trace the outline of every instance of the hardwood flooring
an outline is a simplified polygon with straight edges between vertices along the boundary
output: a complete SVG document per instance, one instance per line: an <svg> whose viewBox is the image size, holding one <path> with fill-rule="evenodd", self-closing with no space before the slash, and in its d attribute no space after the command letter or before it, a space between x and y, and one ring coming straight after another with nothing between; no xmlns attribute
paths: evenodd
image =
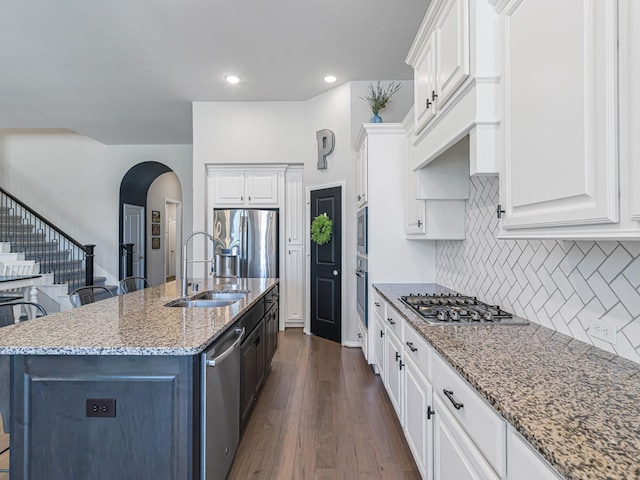
<svg viewBox="0 0 640 480"><path fill-rule="evenodd" d="M343 347L337 343L317 337L304 335L301 329L288 329L278 334L278 349L274 357L270 373L242 437L236 457L228 478L233 480L260 479L332 480L343 479L421 479L392 406L380 379L366 363L360 349Z"/></svg>

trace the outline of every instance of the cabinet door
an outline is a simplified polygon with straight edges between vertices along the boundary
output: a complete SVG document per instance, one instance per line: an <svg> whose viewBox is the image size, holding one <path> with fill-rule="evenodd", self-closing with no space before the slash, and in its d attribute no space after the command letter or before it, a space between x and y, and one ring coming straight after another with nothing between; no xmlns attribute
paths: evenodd
<svg viewBox="0 0 640 480"><path fill-rule="evenodd" d="M575 0L559 2L552 0L512 0L501 16L503 31L505 161L502 172L500 192L506 212L502 222L503 229L573 225L604 224L618 221L617 84L617 24L615 0Z"/></svg>
<svg viewBox="0 0 640 480"><path fill-rule="evenodd" d="M406 193L405 210L405 235L425 235L426 231L426 209L425 200L421 200L417 199L417 184L418 178L416 172L412 170L409 159L408 158L406 169L406 182L405 189Z"/></svg>
<svg viewBox="0 0 640 480"><path fill-rule="evenodd" d="M402 413L402 391L404 370L403 348L401 343L391 328L387 328L385 333L386 343L386 368L385 366L386 380L385 385L392 404L400 421L401 425L405 425Z"/></svg>
<svg viewBox="0 0 640 480"><path fill-rule="evenodd" d="M277 345L278 319L278 307L276 306L267 314L266 321L266 338L267 342L266 351L266 358L267 368L270 364L276 349Z"/></svg>
<svg viewBox="0 0 640 480"><path fill-rule="evenodd" d="M256 383L254 392L255 396L261 388L265 378L266 368L266 362L267 344L268 342L266 332L266 323L264 317L256 328L255 331L256 367Z"/></svg>
<svg viewBox="0 0 640 480"><path fill-rule="evenodd" d="M304 246L289 246L287 249L287 255L285 260L286 270L286 320L293 322L302 322L304 319L305 295L304 269L305 265L304 260Z"/></svg>
<svg viewBox="0 0 640 480"><path fill-rule="evenodd" d="M432 413L433 408L432 397L433 393L431 384L427 381L411 358L406 358L404 402L405 422L405 435L423 479L433 480L433 418Z"/></svg>
<svg viewBox="0 0 640 480"><path fill-rule="evenodd" d="M499 478L491 469L461 428L449 413L438 397L434 395L434 408L435 414L432 418L434 422L434 480L495 480Z"/></svg>
<svg viewBox="0 0 640 480"><path fill-rule="evenodd" d="M532 448L514 429L510 427L507 433L507 466L508 480L559 480L562 478L541 455Z"/></svg>
<svg viewBox="0 0 640 480"><path fill-rule="evenodd" d="M244 204L245 195L244 190L245 183L244 172L218 172L214 174L214 203L216 207L220 205L240 205Z"/></svg>
<svg viewBox="0 0 640 480"><path fill-rule="evenodd" d="M384 351L385 343L385 327L382 319L376 310L373 316L373 329L370 334L373 335L373 362L381 378L384 382L386 378L385 373L385 366L384 362L385 356Z"/></svg>
<svg viewBox="0 0 640 480"><path fill-rule="evenodd" d="M278 202L278 172L247 171L246 174L246 192L248 205L272 205L277 206Z"/></svg>
<svg viewBox="0 0 640 480"><path fill-rule="evenodd" d="M436 26L434 31L436 50L435 60L436 64L436 100L438 110L442 109L448 100L469 75L469 0L447 0L443 5L436 21Z"/></svg>
<svg viewBox="0 0 640 480"><path fill-rule="evenodd" d="M368 183L367 174L368 176L368 142L366 137L356 155L357 171L356 181L357 191L357 205L360 207L366 204L368 199L367 197Z"/></svg>
<svg viewBox="0 0 640 480"><path fill-rule="evenodd" d="M415 85L414 94L414 110L416 126L416 134L424 127L435 117L436 111L436 101L437 96L436 85L435 62L435 50L434 48L435 36L432 32L427 38L422 48L420 55L414 68L414 81Z"/></svg>
<svg viewBox="0 0 640 480"><path fill-rule="evenodd" d="M244 425L249 416L255 396L256 374L256 361L255 336L252 332L241 344L241 366L240 389L240 414L241 418L240 425Z"/></svg>
<svg viewBox="0 0 640 480"><path fill-rule="evenodd" d="M286 229L287 243L295 245L303 245L304 241L305 205L303 186L303 171L287 171L286 176Z"/></svg>

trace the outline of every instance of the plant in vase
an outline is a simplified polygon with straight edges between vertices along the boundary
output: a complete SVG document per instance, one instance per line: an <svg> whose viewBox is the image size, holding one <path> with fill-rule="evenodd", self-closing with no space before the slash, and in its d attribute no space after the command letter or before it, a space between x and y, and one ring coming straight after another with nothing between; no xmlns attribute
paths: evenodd
<svg viewBox="0 0 640 480"><path fill-rule="evenodd" d="M384 109L391 100L394 94L398 92L401 87L400 83L391 82L386 88L383 88L379 80L375 88L371 82L369 85L369 94L359 98L363 99L368 103L374 114L370 121L372 123L382 123L382 118L377 114L380 110Z"/></svg>

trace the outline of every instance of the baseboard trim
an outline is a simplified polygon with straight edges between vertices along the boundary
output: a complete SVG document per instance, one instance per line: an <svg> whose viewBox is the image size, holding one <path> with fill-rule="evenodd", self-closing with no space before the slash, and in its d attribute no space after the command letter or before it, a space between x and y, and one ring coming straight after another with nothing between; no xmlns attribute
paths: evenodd
<svg viewBox="0 0 640 480"><path fill-rule="evenodd" d="M304 320L297 320L293 321L289 320L285 322L285 328L304 328Z"/></svg>
<svg viewBox="0 0 640 480"><path fill-rule="evenodd" d="M342 343L343 346L351 348L360 348L361 346L360 342L358 341L346 341Z"/></svg>

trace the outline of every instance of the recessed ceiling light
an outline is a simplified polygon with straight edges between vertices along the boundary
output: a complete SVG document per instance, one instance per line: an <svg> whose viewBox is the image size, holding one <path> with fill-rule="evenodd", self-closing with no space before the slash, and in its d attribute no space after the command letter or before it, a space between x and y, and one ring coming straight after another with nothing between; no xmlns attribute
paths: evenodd
<svg viewBox="0 0 640 480"><path fill-rule="evenodd" d="M235 84L239 83L240 80L238 76L232 75L226 75L225 78L229 84Z"/></svg>
<svg viewBox="0 0 640 480"><path fill-rule="evenodd" d="M324 77L324 81L327 83L332 83L336 82L337 78L335 76L331 75L328 75Z"/></svg>

